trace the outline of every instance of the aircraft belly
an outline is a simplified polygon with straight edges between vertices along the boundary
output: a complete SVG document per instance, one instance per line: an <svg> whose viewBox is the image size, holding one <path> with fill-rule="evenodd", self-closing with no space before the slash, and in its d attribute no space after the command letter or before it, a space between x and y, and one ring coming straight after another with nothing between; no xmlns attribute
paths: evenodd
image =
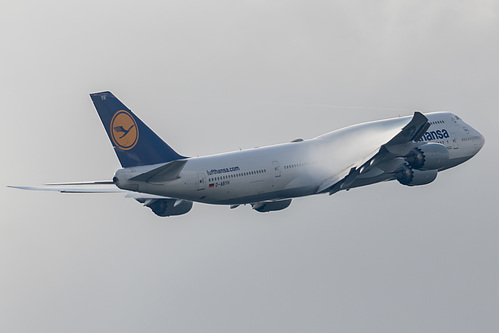
<svg viewBox="0 0 499 333"><path fill-rule="evenodd" d="M467 156L462 156L449 159L449 160L445 166L442 168L438 170L441 171L442 171L456 166L465 162L473 157L473 155L469 155Z"/></svg>
<svg viewBox="0 0 499 333"><path fill-rule="evenodd" d="M246 195L230 197L226 196L221 196L217 198L211 196L201 201L205 203L225 205L241 204L245 204L262 201L269 200L274 200L281 199L292 198L315 194L315 187L311 186L300 188L281 190L277 190L256 194L258 193L247 193Z"/></svg>
<svg viewBox="0 0 499 333"><path fill-rule="evenodd" d="M214 188L208 188L206 192L206 198L202 199L205 202L217 204L224 204L228 203L232 204L251 203L245 198L268 197L268 192L274 192L273 189L275 185L263 178L247 182L243 182L235 180L228 181L228 184Z"/></svg>

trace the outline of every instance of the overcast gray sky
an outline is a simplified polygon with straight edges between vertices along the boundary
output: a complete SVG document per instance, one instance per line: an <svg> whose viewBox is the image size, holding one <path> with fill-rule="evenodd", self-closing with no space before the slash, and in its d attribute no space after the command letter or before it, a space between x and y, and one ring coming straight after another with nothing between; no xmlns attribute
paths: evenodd
<svg viewBox="0 0 499 333"><path fill-rule="evenodd" d="M499 227L497 223L498 154L499 56L499 1L139 1L4 1L0 3L0 107L4 119L0 135L2 153L0 231L0 330L4 332L327 332L497 332L499 328ZM425 112L445 110L454 112L486 136L485 148L469 162L439 175L435 183L413 189L392 182L335 194L297 199L283 212L259 214L246 207L235 209L197 204L189 214L175 218L159 218L133 200L116 195L68 195L6 189L6 185L37 185L47 182L110 179L119 164L87 94L109 89L182 155L195 156L289 141L298 137L309 138L358 122L410 114L416 109Z"/></svg>

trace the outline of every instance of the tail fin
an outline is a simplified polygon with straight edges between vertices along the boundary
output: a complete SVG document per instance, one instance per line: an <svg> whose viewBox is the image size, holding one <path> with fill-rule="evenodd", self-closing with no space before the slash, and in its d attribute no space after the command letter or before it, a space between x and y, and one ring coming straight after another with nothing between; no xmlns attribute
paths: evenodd
<svg viewBox="0 0 499 333"><path fill-rule="evenodd" d="M179 159L186 158L177 153L169 146L137 117L109 91L90 94L92 100L104 126L120 162L123 167L130 167L168 162Z"/></svg>

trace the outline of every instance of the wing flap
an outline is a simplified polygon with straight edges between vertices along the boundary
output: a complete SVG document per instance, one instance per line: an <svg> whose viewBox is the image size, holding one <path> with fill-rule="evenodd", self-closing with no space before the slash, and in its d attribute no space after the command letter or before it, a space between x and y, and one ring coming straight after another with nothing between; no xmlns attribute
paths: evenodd
<svg viewBox="0 0 499 333"><path fill-rule="evenodd" d="M317 193L320 193L329 192L331 188L339 182L350 174L351 170L355 169L352 164L352 166L350 167L345 169L339 173L327 179L321 184L317 190Z"/></svg>

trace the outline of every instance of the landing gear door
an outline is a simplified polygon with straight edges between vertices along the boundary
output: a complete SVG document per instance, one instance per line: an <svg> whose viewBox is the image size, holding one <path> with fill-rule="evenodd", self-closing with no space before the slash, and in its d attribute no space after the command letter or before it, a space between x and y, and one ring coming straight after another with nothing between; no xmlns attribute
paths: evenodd
<svg viewBox="0 0 499 333"><path fill-rule="evenodd" d="M278 162L279 161L273 161L274 171L275 177L281 177L281 171L280 166Z"/></svg>
<svg viewBox="0 0 499 333"><path fill-rule="evenodd" d="M204 190L205 188L206 180L205 175L204 173L200 173L199 175L198 173L198 191L200 190Z"/></svg>

